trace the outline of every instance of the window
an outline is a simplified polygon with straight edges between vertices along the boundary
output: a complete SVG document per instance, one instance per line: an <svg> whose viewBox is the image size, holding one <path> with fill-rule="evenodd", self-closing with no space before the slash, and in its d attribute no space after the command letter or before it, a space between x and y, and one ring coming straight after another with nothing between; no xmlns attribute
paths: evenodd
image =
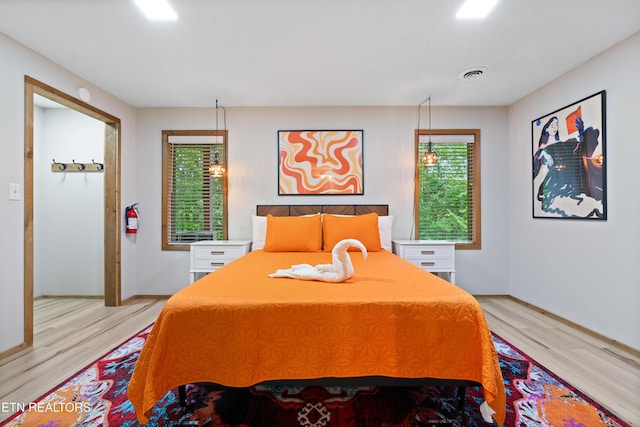
<svg viewBox="0 0 640 427"><path fill-rule="evenodd" d="M480 204L480 130L431 130L431 139L433 150L438 154L439 160L435 166L426 166L421 163L422 155L428 150L429 130L419 130L415 132L416 157L415 198L415 238L425 240L447 240L456 242L456 249L481 249Z"/></svg>
<svg viewBox="0 0 640 427"><path fill-rule="evenodd" d="M162 250L189 250L190 243L202 240L222 240L227 238L227 199L226 172L221 178L210 175L209 166L217 160L226 167L227 139L227 131L203 130L171 131L162 131L163 157Z"/></svg>

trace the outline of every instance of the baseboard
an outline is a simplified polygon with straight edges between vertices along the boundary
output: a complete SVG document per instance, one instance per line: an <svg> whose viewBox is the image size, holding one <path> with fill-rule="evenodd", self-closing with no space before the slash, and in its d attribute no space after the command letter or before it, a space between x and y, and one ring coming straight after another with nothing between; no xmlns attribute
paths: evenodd
<svg viewBox="0 0 640 427"><path fill-rule="evenodd" d="M510 296L506 294L482 294L480 295L473 295L475 299L484 298L509 298Z"/></svg>
<svg viewBox="0 0 640 427"><path fill-rule="evenodd" d="M1 360L14 354L19 352L28 347L25 341L22 343L16 346L0 352L0 360Z"/></svg>
<svg viewBox="0 0 640 427"><path fill-rule="evenodd" d="M173 295L163 295L159 294L157 295L147 294L143 294L141 295L134 295L122 301L123 302L144 299L168 299Z"/></svg>
<svg viewBox="0 0 640 427"><path fill-rule="evenodd" d="M34 297L33 300L48 299L104 299L104 295L39 295L41 296Z"/></svg>
<svg viewBox="0 0 640 427"><path fill-rule="evenodd" d="M513 296L509 295L504 295L504 297L508 298L518 303L566 325L570 327L578 330L593 337L606 342L636 357L640 357L640 350L639 350L603 335L590 329L580 325L563 317ZM495 295L491 297L500 297L503 295Z"/></svg>
<svg viewBox="0 0 640 427"><path fill-rule="evenodd" d="M104 296L100 295L41 295L33 298L34 301L44 299L104 299ZM150 295L135 295L121 301L122 305L128 302L136 300L145 299L169 299L172 295Z"/></svg>

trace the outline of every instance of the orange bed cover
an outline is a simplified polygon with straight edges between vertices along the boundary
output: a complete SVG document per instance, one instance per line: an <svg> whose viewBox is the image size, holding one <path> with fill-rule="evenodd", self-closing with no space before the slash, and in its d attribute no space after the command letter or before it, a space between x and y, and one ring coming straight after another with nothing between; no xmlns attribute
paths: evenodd
<svg viewBox="0 0 640 427"><path fill-rule="evenodd" d="M350 254L356 271L352 278L342 284L266 277L278 269L301 263L315 264L331 262L331 253L272 253L259 250L251 253L206 276L178 292L167 301L142 349L128 388L128 396L141 423L146 423L156 402L171 389L180 385L198 382L211 382L229 386L243 387L270 380L340 377L383 376L403 378L431 378L475 381L482 384L485 400L496 413L492 416L502 426L505 416L505 392L496 352L481 307L470 294L386 251L370 253L366 262L358 251Z"/></svg>

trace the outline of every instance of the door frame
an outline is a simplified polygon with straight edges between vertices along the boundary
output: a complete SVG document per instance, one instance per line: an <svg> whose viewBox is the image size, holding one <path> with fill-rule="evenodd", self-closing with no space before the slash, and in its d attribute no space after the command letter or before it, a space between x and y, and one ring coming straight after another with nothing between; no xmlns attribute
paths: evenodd
<svg viewBox="0 0 640 427"><path fill-rule="evenodd" d="M120 164L121 120L74 97L52 87L29 76L25 76L25 119L24 142L24 338L26 346L33 346L34 241L33 228L34 199L33 156L34 142L33 127L34 111L34 94L37 94L105 123L104 160L104 294L105 306L119 306L121 302L121 270L120 231L121 223L119 214L121 205L120 184Z"/></svg>

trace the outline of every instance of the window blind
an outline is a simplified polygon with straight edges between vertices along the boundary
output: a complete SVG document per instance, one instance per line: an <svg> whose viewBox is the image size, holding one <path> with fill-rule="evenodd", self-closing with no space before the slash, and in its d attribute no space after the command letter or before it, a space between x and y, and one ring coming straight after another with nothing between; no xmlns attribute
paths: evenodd
<svg viewBox="0 0 640 427"><path fill-rule="evenodd" d="M217 156L219 161L223 162L225 158L223 139L213 136L199 137L169 136L166 145L166 175L167 188L165 189L168 202L166 209L166 244L171 245L183 245L202 240L224 240L224 214L225 210L224 177L212 177L209 172L209 167Z"/></svg>
<svg viewBox="0 0 640 427"><path fill-rule="evenodd" d="M474 171L475 166L474 162L476 145L474 135L431 135L432 149L438 154L439 160L435 166L424 166L420 160L427 151L429 139L428 135L420 135L417 154L419 167L418 192L418 238L426 240L448 240L463 244L473 243L475 239L476 223L476 211L474 207L480 201L475 199L480 190L475 188L476 183Z"/></svg>

